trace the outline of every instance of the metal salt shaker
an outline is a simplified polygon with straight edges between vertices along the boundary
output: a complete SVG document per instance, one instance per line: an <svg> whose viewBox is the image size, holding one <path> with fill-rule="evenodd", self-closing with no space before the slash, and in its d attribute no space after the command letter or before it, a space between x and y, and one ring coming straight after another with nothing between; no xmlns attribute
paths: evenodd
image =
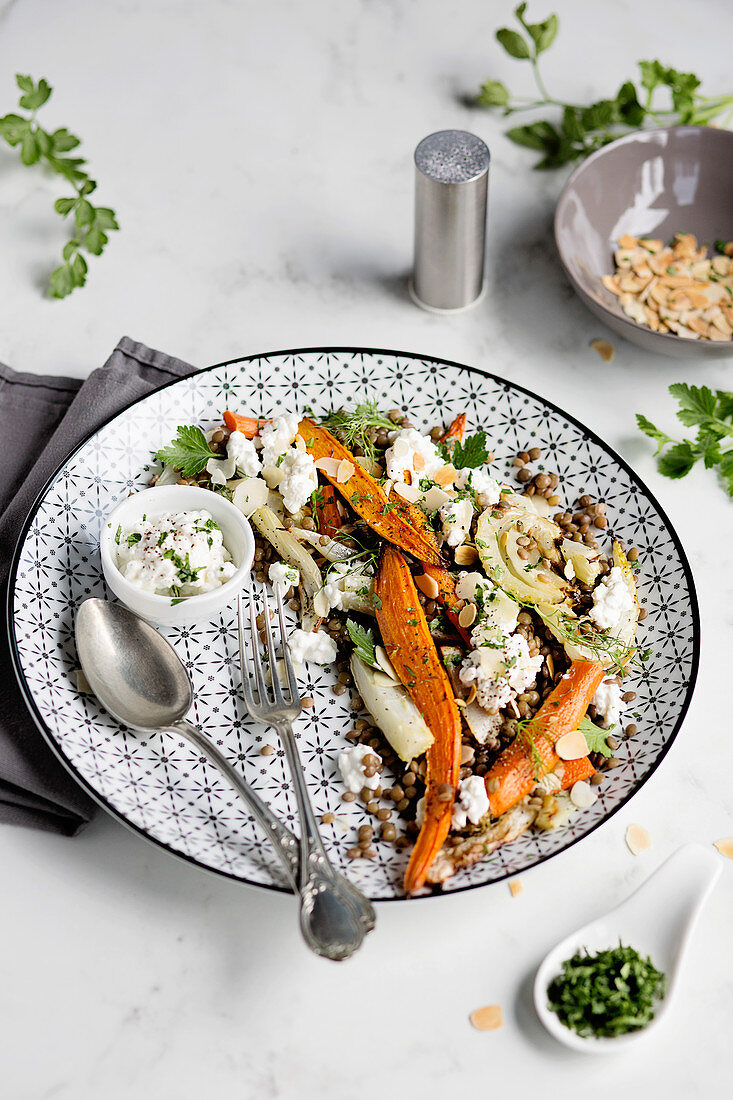
<svg viewBox="0 0 733 1100"><path fill-rule="evenodd" d="M420 142L415 151L416 179L415 204L415 246L413 275L410 284L410 293L417 305L434 312L459 312L477 304L484 290L484 264L490 151L478 136L462 130L445 130L429 135Z"/></svg>

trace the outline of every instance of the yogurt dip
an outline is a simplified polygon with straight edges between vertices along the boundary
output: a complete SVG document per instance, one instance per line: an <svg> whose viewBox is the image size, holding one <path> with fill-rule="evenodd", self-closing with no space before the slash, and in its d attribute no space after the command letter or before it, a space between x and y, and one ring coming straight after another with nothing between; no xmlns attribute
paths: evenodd
<svg viewBox="0 0 733 1100"><path fill-rule="evenodd" d="M143 591L179 599L211 591L221 586L233 576L237 567L224 543L221 529L207 510L168 512L153 520L143 516L141 521L126 529L119 525L113 537L116 548L116 564L123 578Z"/></svg>

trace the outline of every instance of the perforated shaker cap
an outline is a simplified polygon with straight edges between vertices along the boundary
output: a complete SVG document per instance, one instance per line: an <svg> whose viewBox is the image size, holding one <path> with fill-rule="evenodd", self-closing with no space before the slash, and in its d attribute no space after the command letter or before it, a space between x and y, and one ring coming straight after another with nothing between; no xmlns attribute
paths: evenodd
<svg viewBox="0 0 733 1100"><path fill-rule="evenodd" d="M438 312L453 312L465 309L477 302L483 290L489 164L490 152L485 143L476 135L461 130L445 130L430 135L421 141L415 151L416 180L415 201L415 251L411 293L418 306Z"/></svg>

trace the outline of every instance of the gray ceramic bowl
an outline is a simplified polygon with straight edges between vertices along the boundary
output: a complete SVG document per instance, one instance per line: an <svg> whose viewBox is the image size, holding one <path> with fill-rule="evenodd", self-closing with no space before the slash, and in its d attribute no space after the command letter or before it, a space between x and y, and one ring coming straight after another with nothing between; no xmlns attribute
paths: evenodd
<svg viewBox="0 0 733 1100"><path fill-rule="evenodd" d="M555 216L555 236L562 263L577 293L589 309L619 334L647 350L683 359L733 356L733 341L724 343L685 339L673 334L658 333L627 318L616 299L601 283L601 277L614 271L613 254L617 239L624 234L669 239L678 231L692 233L710 246L716 238L733 239L733 132L705 127L682 126L634 133L623 137L594 153L573 172L560 197Z"/></svg>

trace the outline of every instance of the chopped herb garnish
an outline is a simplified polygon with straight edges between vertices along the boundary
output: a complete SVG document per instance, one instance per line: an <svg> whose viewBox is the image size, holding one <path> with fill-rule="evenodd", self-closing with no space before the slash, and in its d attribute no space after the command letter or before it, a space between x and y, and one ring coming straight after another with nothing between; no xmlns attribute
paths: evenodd
<svg viewBox="0 0 733 1100"><path fill-rule="evenodd" d="M376 449L370 434L372 429L396 430L397 426L387 416L380 412L375 403L367 401L359 404L352 410L342 409L331 412L321 421L321 425L327 429L351 450L360 449L365 457L373 461L376 459Z"/></svg>
<svg viewBox="0 0 733 1100"><path fill-rule="evenodd" d="M548 986L548 1007L555 1012L563 1024L583 1037L616 1037L645 1027L653 1020L659 1002L666 994L666 978L653 964L649 956L645 959L634 948L620 944L592 955L585 949L564 962L561 973Z"/></svg>
<svg viewBox="0 0 733 1100"><path fill-rule="evenodd" d="M120 539L123 526L119 525L115 534L114 540L117 545L121 544L120 543Z"/></svg>

